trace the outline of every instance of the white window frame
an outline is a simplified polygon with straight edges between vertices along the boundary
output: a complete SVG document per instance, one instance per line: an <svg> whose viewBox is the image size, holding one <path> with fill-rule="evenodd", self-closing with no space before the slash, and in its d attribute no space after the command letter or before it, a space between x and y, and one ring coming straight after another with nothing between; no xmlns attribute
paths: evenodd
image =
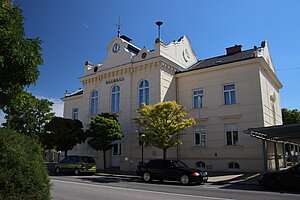
<svg viewBox="0 0 300 200"><path fill-rule="evenodd" d="M223 93L224 105L227 105L236 104L236 85L233 83L229 84L224 84L223 87ZM234 88L232 89L225 89L226 86L232 86L232 84ZM228 94L228 102L226 102L226 94ZM234 94L234 100L232 96L232 95Z"/></svg>
<svg viewBox="0 0 300 200"><path fill-rule="evenodd" d="M225 131L226 145L229 146L238 146L239 144L239 133L238 129L237 124L226 124L225 127ZM230 134L230 142L228 139L228 134Z"/></svg>
<svg viewBox="0 0 300 200"><path fill-rule="evenodd" d="M138 85L138 108L142 108L142 105L140 104L145 103L147 105L149 105L150 97L150 84L148 80L144 79L140 81ZM148 86L141 86L142 83L146 84L147 82ZM148 94L146 94L146 91L148 91ZM139 98L142 96L142 98L142 99ZM141 96L141 92L142 94Z"/></svg>
<svg viewBox="0 0 300 200"><path fill-rule="evenodd" d="M194 146L201 147L205 147L206 145L206 138L205 127L203 126L194 126ZM199 135L199 143L197 144L196 134L197 135Z"/></svg>
<svg viewBox="0 0 300 200"><path fill-rule="evenodd" d="M97 90L93 90L91 93L90 98L90 114L93 115L97 115L98 113L98 103L99 99L98 101L99 94ZM95 96L94 95L93 97L94 93L98 93Z"/></svg>
<svg viewBox="0 0 300 200"><path fill-rule="evenodd" d="M114 85L111 89L111 112L115 112L120 111L120 97L121 89L119 85ZM116 91L112 91L116 88L118 88L118 90Z"/></svg>
<svg viewBox="0 0 300 200"><path fill-rule="evenodd" d="M193 97L193 108L196 109L203 108L204 96L204 90L202 89L195 89L195 91L194 89L192 93ZM200 92L200 94L195 94L196 92ZM197 100L195 102L195 98L196 96Z"/></svg>

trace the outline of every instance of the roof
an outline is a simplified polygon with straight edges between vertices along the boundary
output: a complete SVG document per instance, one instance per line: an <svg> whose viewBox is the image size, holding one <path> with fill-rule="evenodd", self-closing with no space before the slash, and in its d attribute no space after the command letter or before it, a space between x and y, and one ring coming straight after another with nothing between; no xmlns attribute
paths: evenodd
<svg viewBox="0 0 300 200"><path fill-rule="evenodd" d="M288 125L282 125L266 127L253 128L249 128L249 129L244 131L244 132L249 134L253 137L255 137L264 140L276 142L284 142L291 143L300 144L300 124L290 124Z"/></svg>
<svg viewBox="0 0 300 200"><path fill-rule="evenodd" d="M71 93L67 93L65 96L65 98L79 95L83 94L83 89L79 88L81 89L78 89L74 91Z"/></svg>
<svg viewBox="0 0 300 200"><path fill-rule="evenodd" d="M251 49L243 51L234 54L228 55L224 55L206 59L202 60L199 61L187 69L187 71L195 70L205 68L211 67L224 64L240 61L258 57L257 54L257 49Z"/></svg>

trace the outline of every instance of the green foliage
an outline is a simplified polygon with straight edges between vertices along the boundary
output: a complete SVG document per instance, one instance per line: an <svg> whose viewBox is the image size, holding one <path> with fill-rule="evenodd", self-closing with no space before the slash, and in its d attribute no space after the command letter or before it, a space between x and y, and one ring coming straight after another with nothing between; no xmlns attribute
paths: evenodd
<svg viewBox="0 0 300 200"><path fill-rule="evenodd" d="M289 110L285 108L283 108L282 111L283 123L284 125L289 124L293 124L300 123L300 111L296 109L290 110Z"/></svg>
<svg viewBox="0 0 300 200"><path fill-rule="evenodd" d="M0 8L0 81L0 108L10 104L10 100L23 90L23 88L35 83L39 75L38 65L42 65L43 61L40 53L41 49L40 45L42 41L37 38L31 39L25 38L25 31L24 33L22 10L16 6L12 5L11 1L7 0L2 0Z"/></svg>
<svg viewBox="0 0 300 200"><path fill-rule="evenodd" d="M143 130L139 130L140 134L144 134L144 137L139 136L139 140L143 141L147 145L152 145L163 150L164 155L164 159L166 159L166 150L171 147L177 146L183 143L177 138L178 132L182 130L190 127L196 123L194 118L189 118L183 119L187 114L183 107L179 105L174 101L169 101L165 102L161 102L153 106L151 105L146 106L144 103L142 108L136 112L140 115L134 119L139 125L143 126Z"/></svg>
<svg viewBox="0 0 300 200"><path fill-rule="evenodd" d="M11 102L10 106L5 106L3 110L6 115L5 117L6 121L3 125L8 128L15 130L17 132L32 136L40 136L44 132L44 128L45 124L49 122L54 116L54 113L51 113L51 106L54 104L46 99L40 100L36 98L30 93L23 91L15 98Z"/></svg>
<svg viewBox="0 0 300 200"><path fill-rule="evenodd" d="M63 151L65 152L65 156L67 156L67 152L68 150L72 150L77 144L83 143L86 139L86 135L82 128L83 128L82 122L78 120L67 119L59 117L54 117L45 127L45 131L43 135L42 136L42 143L46 149L55 149L58 151Z"/></svg>
<svg viewBox="0 0 300 200"><path fill-rule="evenodd" d="M7 129L0 129L0 199L11 200L26 200L30 199L41 200L46 200L50 199L50 191L51 187L50 182L48 177L48 173L43 161L40 147L37 142L37 141L30 137L15 132Z"/></svg>
<svg viewBox="0 0 300 200"><path fill-rule="evenodd" d="M104 161L104 168L105 170L106 166L105 152L113 147L112 143L113 141L121 139L123 135L121 131L120 130L120 125L116 117L107 113L102 113L98 115L97 115L95 119L91 121L89 129L87 132L91 140L88 141L88 144L94 149L98 151L103 151Z"/></svg>

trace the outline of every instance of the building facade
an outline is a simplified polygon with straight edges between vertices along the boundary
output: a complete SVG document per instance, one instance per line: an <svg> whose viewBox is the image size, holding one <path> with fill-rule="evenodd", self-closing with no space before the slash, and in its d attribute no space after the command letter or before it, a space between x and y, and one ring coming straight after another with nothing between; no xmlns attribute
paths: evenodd
<svg viewBox="0 0 300 200"><path fill-rule="evenodd" d="M142 146L138 140L136 130L140 129L133 119L142 102L153 105L159 102L173 100L185 107L190 117L195 118L197 123L192 127L181 132L179 136L183 143L180 147L168 149L168 158L173 159L178 158L193 167L202 167L208 170L221 171L233 170L246 171L263 171L264 167L262 142L242 132L249 128L276 125L282 124L279 89L283 88L276 75L270 54L267 41L263 41L260 47L242 51L242 46L238 45L226 49L225 55L199 61L187 36L183 36L178 40L165 45L160 39L156 39L153 50L141 49L132 44L130 39L124 35L111 40L107 48L108 54L105 60L100 64L85 63L84 70L84 76L79 79L84 87L69 94L65 93L64 102L64 117L82 120L85 129L87 129L92 118L103 111L117 115L124 135L123 139L115 142L112 150L107 153L109 167L116 167L126 171L134 171L137 165L142 159ZM70 153L93 156L96 160L98 167L102 167L102 152L93 151L86 143L75 147ZM144 161L162 157L162 150L152 147L144 147ZM272 166L272 148L270 144L269 163Z"/></svg>

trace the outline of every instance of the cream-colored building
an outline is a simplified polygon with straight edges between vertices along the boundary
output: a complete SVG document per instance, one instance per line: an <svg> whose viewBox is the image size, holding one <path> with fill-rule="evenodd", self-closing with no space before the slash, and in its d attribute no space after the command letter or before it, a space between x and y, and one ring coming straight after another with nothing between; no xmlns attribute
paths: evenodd
<svg viewBox="0 0 300 200"><path fill-rule="evenodd" d="M113 149L107 153L109 167L120 167L121 170L134 171L137 165L142 159L142 147L138 141L136 131L139 127L133 121L137 110L142 102L153 105L159 102L174 100L185 107L190 117L194 117L198 123L194 126L180 133L180 139L184 142L180 147L168 149L167 157L171 159L179 159L194 167L203 167L208 170L223 171L231 170L248 171L263 171L264 167L262 142L242 132L248 128L278 125L282 124L279 89L283 88L276 75L270 54L267 41L263 41L260 47L242 51L242 47L238 45L228 48L225 55L199 61L187 36L183 36L177 41L165 44L158 38L155 43L153 50L141 49L133 45L128 37L122 36L111 40L107 47L108 54L105 60L100 64L85 63L83 77L79 78L84 88L69 94L65 94L64 100L64 117L82 120L86 130L92 118L102 112L113 113L117 115L124 135L123 139L115 142ZM92 156L96 159L98 167L102 169L102 152L97 152L93 150L85 143L74 148L69 154L79 154ZM144 147L144 161L162 157L162 150L152 147ZM272 169L272 148L269 144L269 164Z"/></svg>

